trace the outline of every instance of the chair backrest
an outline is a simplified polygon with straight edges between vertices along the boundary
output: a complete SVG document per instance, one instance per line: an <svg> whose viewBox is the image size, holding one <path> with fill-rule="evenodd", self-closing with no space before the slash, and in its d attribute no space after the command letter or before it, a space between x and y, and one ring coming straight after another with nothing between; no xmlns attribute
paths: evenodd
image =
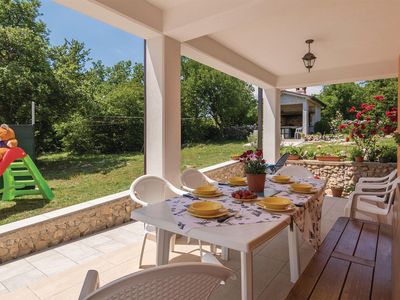
<svg viewBox="0 0 400 300"><path fill-rule="evenodd" d="M283 167L284 165L288 159L290 155L289 153L286 153L282 155L278 160L275 165L275 170L277 170Z"/></svg>
<svg viewBox="0 0 400 300"><path fill-rule="evenodd" d="M293 176L303 178L308 178L313 177L313 174L307 169L301 166L297 166L293 165L295 166L287 166L283 167L275 173L278 175L280 175Z"/></svg>
<svg viewBox="0 0 400 300"><path fill-rule="evenodd" d="M151 175L143 175L135 180L132 184L130 188L130 195L133 201L143 206L153 203L157 203L165 200L171 197L184 194L185 192L178 189L165 179L157 176Z"/></svg>
<svg viewBox="0 0 400 300"><path fill-rule="evenodd" d="M184 170L181 175L181 181L183 185L183 186L187 187L191 189L195 189L200 186L207 184L208 182L204 174L200 172L200 171L196 169L189 168L185 170Z"/></svg>
<svg viewBox="0 0 400 300"><path fill-rule="evenodd" d="M124 299L169 300L182 299L201 300L208 299L213 291L221 282L233 277L234 273L229 269L222 266L204 263L178 263L174 264L156 267L129 275L116 280L100 288L85 298L85 300Z"/></svg>

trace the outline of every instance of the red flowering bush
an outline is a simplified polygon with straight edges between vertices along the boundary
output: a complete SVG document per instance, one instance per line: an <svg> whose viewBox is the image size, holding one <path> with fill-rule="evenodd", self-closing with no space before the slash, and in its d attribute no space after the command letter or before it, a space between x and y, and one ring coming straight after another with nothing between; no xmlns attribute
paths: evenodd
<svg viewBox="0 0 400 300"><path fill-rule="evenodd" d="M379 137L391 134L397 129L397 108L395 107L387 108L384 97L379 95L374 97L371 103L362 103L359 109L353 106L348 111L355 114L355 120L346 121L339 125L339 131L348 133L346 140L347 141L353 140L356 144L357 148L371 161L375 160L377 151L376 146Z"/></svg>
<svg viewBox="0 0 400 300"><path fill-rule="evenodd" d="M248 174L262 174L266 173L266 163L264 159L263 158L263 153L261 150L257 150L254 152L251 150L247 150L241 155L240 156L239 160L244 163L245 172Z"/></svg>

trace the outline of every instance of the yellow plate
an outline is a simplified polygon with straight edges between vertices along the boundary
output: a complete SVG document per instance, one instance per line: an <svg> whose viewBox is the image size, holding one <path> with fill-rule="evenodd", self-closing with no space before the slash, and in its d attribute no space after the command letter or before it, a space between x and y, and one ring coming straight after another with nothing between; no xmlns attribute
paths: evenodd
<svg viewBox="0 0 400 300"><path fill-rule="evenodd" d="M198 194L194 192L193 191L193 195L197 197L208 198L212 198L219 197L225 195L221 192L218 192L214 194L210 195Z"/></svg>
<svg viewBox="0 0 400 300"><path fill-rule="evenodd" d="M273 178L271 178L271 181L279 184L290 184L295 182L293 180L285 181L280 181Z"/></svg>
<svg viewBox="0 0 400 300"><path fill-rule="evenodd" d="M194 202L189 206L189 210L197 214L204 215L212 215L216 213L223 208L222 204L221 203L205 201L200 201L202 202Z"/></svg>
<svg viewBox="0 0 400 300"><path fill-rule="evenodd" d="M261 204L257 203L257 205L264 209L268 211L277 212L288 212L292 211L297 207L293 204L292 204L283 209L274 209L266 207Z"/></svg>
<svg viewBox="0 0 400 300"><path fill-rule="evenodd" d="M272 179L278 182L282 182L285 183L290 181L291 179L291 177L289 176L280 175L276 175L272 177Z"/></svg>
<svg viewBox="0 0 400 300"><path fill-rule="evenodd" d="M229 179L230 182L244 183L247 180L245 179L247 178L238 176L234 176L230 178Z"/></svg>
<svg viewBox="0 0 400 300"><path fill-rule="evenodd" d="M299 191L308 192L312 190L313 188L314 187L310 184L304 183L292 183L290 187L294 190Z"/></svg>
<svg viewBox="0 0 400 300"><path fill-rule="evenodd" d="M272 209L285 209L290 205L293 203L289 200L290 199L279 197L267 197L257 202L259 203L265 207Z"/></svg>
<svg viewBox="0 0 400 300"><path fill-rule="evenodd" d="M218 190L218 188L210 185L211 186L203 186L199 187L194 190L194 193L204 195L208 195L215 194Z"/></svg>
<svg viewBox="0 0 400 300"><path fill-rule="evenodd" d="M219 212L212 215L202 215L192 211L188 209L188 213L195 217L206 219L209 219L216 218L224 216L230 212L227 209L221 210Z"/></svg>
<svg viewBox="0 0 400 300"><path fill-rule="evenodd" d="M294 189L291 187L289 187L289 190L292 192L304 194L313 194L317 192L318 190L317 188L313 188L309 191L302 191Z"/></svg>
<svg viewBox="0 0 400 300"><path fill-rule="evenodd" d="M235 182L229 181L229 184L235 186L247 186L247 183L245 182Z"/></svg>

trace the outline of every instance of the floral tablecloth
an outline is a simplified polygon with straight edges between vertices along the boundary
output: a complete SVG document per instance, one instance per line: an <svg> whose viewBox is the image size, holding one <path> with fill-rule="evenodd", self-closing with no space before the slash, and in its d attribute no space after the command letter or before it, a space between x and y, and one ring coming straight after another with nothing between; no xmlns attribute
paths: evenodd
<svg viewBox="0 0 400 300"><path fill-rule="evenodd" d="M219 187L224 194L223 196L216 198L206 198L194 199L182 196L173 198L166 200L167 203L179 228L185 233L196 227L215 227L258 223L280 221L283 217L283 215L278 213L267 212L253 202L241 202L236 200L229 195L233 192L241 188L226 186L224 185ZM240 212L237 217L233 217L226 221L227 222L220 223L215 219L203 219L194 217L187 212L187 208L194 202L199 201L205 201L203 200L218 202L220 203L232 213Z"/></svg>
<svg viewBox="0 0 400 300"><path fill-rule="evenodd" d="M312 184L318 191L314 194L302 194L291 192L288 184L278 184L271 181L272 176L268 175L265 186L280 191L276 196L279 196L289 198L297 207L295 212L292 216L296 224L300 230L304 239L317 250L321 243L321 218L323 198L326 182L327 181L313 178L299 178L293 177L293 181Z"/></svg>
<svg viewBox="0 0 400 300"><path fill-rule="evenodd" d="M256 205L255 202L240 202L230 196L232 192L241 189L240 187L233 187L225 185L220 185L220 189L224 195L217 198L205 198L195 199L183 196L176 197L166 200L176 222L184 234L194 228L199 227L226 226L280 221L284 216L280 213L276 213L268 212ZM322 180L311 178L292 178L297 182L304 182L309 183L319 190L313 194L302 194L290 192L288 184L278 184L271 181L271 176L268 176L264 187L278 191L277 196L286 197L292 201L297 207L291 214L294 221L300 230L304 239L317 250L321 242L321 216L323 195L326 182ZM191 203L205 200L210 201L219 202L231 212L239 212L239 216L230 219L226 222L222 223L218 223L216 219L203 219L197 218L189 214L187 210Z"/></svg>

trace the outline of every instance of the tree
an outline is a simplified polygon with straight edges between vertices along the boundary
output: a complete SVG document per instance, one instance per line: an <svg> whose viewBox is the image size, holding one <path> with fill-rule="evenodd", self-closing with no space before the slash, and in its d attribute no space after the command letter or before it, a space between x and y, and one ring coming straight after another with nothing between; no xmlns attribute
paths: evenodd
<svg viewBox="0 0 400 300"><path fill-rule="evenodd" d="M197 123L200 119L206 122L211 120L218 130L220 135L224 137L224 132L229 126L254 124L256 121L256 100L254 97L254 88L250 85L240 80L201 64L187 58L182 58L182 114L184 119L192 120Z"/></svg>

